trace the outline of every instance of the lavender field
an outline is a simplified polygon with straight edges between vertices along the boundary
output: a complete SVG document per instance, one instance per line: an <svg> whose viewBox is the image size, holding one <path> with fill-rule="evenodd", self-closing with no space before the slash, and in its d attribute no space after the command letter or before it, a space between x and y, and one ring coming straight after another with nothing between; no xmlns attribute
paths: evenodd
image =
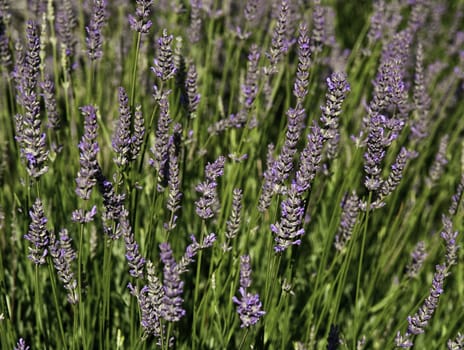
<svg viewBox="0 0 464 350"><path fill-rule="evenodd" d="M315 350L464 349L463 197L464 185L464 1L417 0L338 1L332 0L111 0L0 0L0 349L82 349L272 349Z"/></svg>

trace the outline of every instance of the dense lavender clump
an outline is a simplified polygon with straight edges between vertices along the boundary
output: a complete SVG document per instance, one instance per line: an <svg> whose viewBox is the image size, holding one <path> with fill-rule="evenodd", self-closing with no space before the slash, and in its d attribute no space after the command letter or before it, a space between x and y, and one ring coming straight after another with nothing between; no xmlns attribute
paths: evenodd
<svg viewBox="0 0 464 350"><path fill-rule="evenodd" d="M95 107L89 105L81 108L81 111L85 119L84 122L84 133L79 144L80 156L80 169L78 172L76 180L76 193L81 199L88 200L90 197L91 191L97 182L96 177L98 170L97 153L98 155L99 147L97 141L97 134L98 128L96 111Z"/></svg>
<svg viewBox="0 0 464 350"><path fill-rule="evenodd" d="M28 248L30 253L28 257L34 264L39 265L45 264L49 246L50 238L50 234L47 229L46 225L48 221L44 214L44 210L42 202L38 197L34 203L29 213L31 220L29 227L28 233L23 237L30 242L32 246Z"/></svg>
<svg viewBox="0 0 464 350"><path fill-rule="evenodd" d="M240 270L240 285L239 292L241 297L234 296L232 300L237 306L237 312L239 315L241 322L241 328L247 328L257 323L261 317L265 315L265 311L262 310L262 304L259 298L259 295L250 293L246 290L251 286L251 274L250 257L246 255L241 257Z"/></svg>

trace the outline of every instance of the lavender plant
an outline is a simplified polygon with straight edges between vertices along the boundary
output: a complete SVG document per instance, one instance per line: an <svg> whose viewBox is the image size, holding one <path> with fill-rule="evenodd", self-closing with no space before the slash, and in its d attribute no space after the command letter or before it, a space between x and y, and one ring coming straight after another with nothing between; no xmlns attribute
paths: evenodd
<svg viewBox="0 0 464 350"><path fill-rule="evenodd" d="M365 3L318 1L142 1L68 0L15 2L0 0L0 203L0 349L314 349L461 349L463 316L462 229L464 174L463 147L464 7L461 1L374 1Z"/></svg>

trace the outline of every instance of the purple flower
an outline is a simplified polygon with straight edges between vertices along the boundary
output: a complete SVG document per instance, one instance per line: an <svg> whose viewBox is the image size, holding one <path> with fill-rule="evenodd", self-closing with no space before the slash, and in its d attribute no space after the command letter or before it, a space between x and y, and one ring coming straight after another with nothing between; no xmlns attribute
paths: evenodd
<svg viewBox="0 0 464 350"><path fill-rule="evenodd" d="M300 192L299 192L296 184L292 184L286 195L286 197L281 204L281 214L280 221L275 224L271 224L271 230L275 235L274 239L276 243L274 250L279 253L285 250L292 245L299 245L301 242L300 238L305 232L304 228L302 228L304 213L304 205L303 201L300 197Z"/></svg>
<svg viewBox="0 0 464 350"><path fill-rule="evenodd" d="M390 195L398 186L403 176L403 173L409 159L413 157L415 153L408 151L406 148L402 147L395 161L391 167L391 171L388 177L382 184L380 191L381 197L384 198Z"/></svg>
<svg viewBox="0 0 464 350"><path fill-rule="evenodd" d="M177 267L179 274L180 274L184 273L188 271L188 266L192 263L194 262L194 258L202 247L201 246L197 241L193 233L190 237L192 243L187 246L185 252L180 261Z"/></svg>
<svg viewBox="0 0 464 350"><path fill-rule="evenodd" d="M30 350L30 347L28 346L23 338L20 338L15 348L13 349L16 350Z"/></svg>
<svg viewBox="0 0 464 350"><path fill-rule="evenodd" d="M198 92L198 77L195 65L191 63L187 72L187 75L185 83L185 87L187 98L187 106L188 112L192 114L196 111L198 106L200 102L200 95Z"/></svg>
<svg viewBox="0 0 464 350"><path fill-rule="evenodd" d="M427 253L425 247L425 241L421 241L416 244L416 245L414 249L411 254L411 259L410 263L406 266L406 274L409 278L413 278L417 276L427 256Z"/></svg>
<svg viewBox="0 0 464 350"><path fill-rule="evenodd" d="M152 25L152 21L149 19L151 12L151 7L153 3L153 0L136 0L136 9L135 16L131 15L130 14L128 18L131 29L137 32L144 34L148 33Z"/></svg>
<svg viewBox="0 0 464 350"><path fill-rule="evenodd" d="M441 236L444 240L446 244L446 265L447 271L453 265L457 264L457 260L458 254L457 256L458 246L456 240L458 235L458 231L453 231L453 224L450 218L444 215L442 217L443 226L444 226L442 233L441 231Z"/></svg>
<svg viewBox="0 0 464 350"><path fill-rule="evenodd" d="M163 334L162 328L160 322L161 315L160 313L162 302L164 295L164 290L162 284L156 275L155 269L151 261L147 261L146 266L148 284L141 289L140 291L129 283L128 287L133 295L137 298L139 304L141 315L141 325L144 331L144 337L152 336L159 337Z"/></svg>
<svg viewBox="0 0 464 350"><path fill-rule="evenodd" d="M252 44L248 58L247 70L245 78L245 82L242 88L242 93L246 110L247 109L250 110L257 96L258 92L258 80L259 72L258 65L260 57L260 53L256 44Z"/></svg>
<svg viewBox="0 0 464 350"><path fill-rule="evenodd" d="M164 265L163 272L163 284L164 294L162 301L160 312L162 318L170 322L177 322L184 316L186 312L182 307L183 301L182 297L184 284L180 279L180 275L170 247L169 243L162 243L160 246L160 258Z"/></svg>
<svg viewBox="0 0 464 350"><path fill-rule="evenodd" d="M67 298L69 303L74 304L78 303L79 299L77 291L77 281L71 267L72 261L76 259L76 253L71 245L72 239L70 238L66 229L62 229L59 234L59 240L55 239L54 235L50 235L50 254L51 256L60 281L63 282L64 286L67 291Z"/></svg>
<svg viewBox="0 0 464 350"><path fill-rule="evenodd" d="M96 183L96 175L98 171L97 155L99 150L98 142L96 141L98 128L96 112L95 106L85 106L80 109L85 118L84 123L84 134L78 146L80 151L80 168L76 180L77 185L76 189L76 193L81 199L88 200L90 197L91 191Z"/></svg>
<svg viewBox="0 0 464 350"><path fill-rule="evenodd" d="M138 278L143 278L143 271L145 264L145 258L141 254L139 250L139 245L135 240L135 236L134 234L128 218L129 214L127 210L123 209L116 229L117 233L116 236L123 236L125 244L126 252L125 256L128 263L130 269L129 272L131 276Z"/></svg>
<svg viewBox="0 0 464 350"><path fill-rule="evenodd" d="M322 151L324 143L324 139L321 128L314 122L309 135L308 133L306 145L300 155L299 166L297 170L295 182L299 191L303 192L310 189L312 183L316 175L320 168L320 164L322 159Z"/></svg>
<svg viewBox="0 0 464 350"><path fill-rule="evenodd" d="M312 17L313 22L313 26L311 36L311 51L317 53L322 51L323 44L325 40L325 17L324 19L325 13L324 8L320 5L320 0L314 0L314 5Z"/></svg>
<svg viewBox="0 0 464 350"><path fill-rule="evenodd" d="M46 147L46 134L42 132L41 127L40 105L38 97L36 92L37 82L40 66L40 46L39 33L36 22L28 21L26 29L27 45L26 54L21 50L18 57L13 75L17 83L18 94L17 97L18 102L24 107L24 115L15 115L16 140L18 141L21 154L26 163L26 168L28 173L31 177L38 178L48 170L47 162L48 156L48 151Z"/></svg>
<svg viewBox="0 0 464 350"><path fill-rule="evenodd" d="M118 95L119 97L119 118L112 139L112 146L116 156L113 160L117 165L122 167L126 166L131 158L131 120L132 118L127 94L124 88L120 86Z"/></svg>
<svg viewBox="0 0 464 350"><path fill-rule="evenodd" d="M274 28L271 40L271 47L269 53L266 54L270 62L270 68L269 73L273 73L276 72L276 65L280 60L282 56L287 50L288 46L287 37L287 31L289 23L288 23L290 14L289 13L289 5L288 0L282 0L280 4L280 8L278 17L277 22Z"/></svg>
<svg viewBox="0 0 464 350"><path fill-rule="evenodd" d="M190 16L190 23L188 31L189 36L191 43L197 43L201 38L202 20L200 10L201 12L202 4L201 0L190 0L191 9Z"/></svg>
<svg viewBox="0 0 464 350"><path fill-rule="evenodd" d="M350 86L346 79L346 73L336 72L331 74L326 80L328 87L328 91L326 94L326 102L325 106L321 106L322 115L320 119L323 126L323 132L324 138L328 141L327 156L330 159L334 159L338 151L339 135L339 116L341 113L341 108L342 104L345 99L347 94L350 90Z"/></svg>
<svg viewBox="0 0 464 350"><path fill-rule="evenodd" d="M217 190L217 178L223 174L225 159L226 157L220 156L215 162L206 164L205 173L206 180L195 187L195 190L201 194L201 196L195 203L195 210L198 216L199 216L203 219L213 218L218 211L220 207Z"/></svg>
<svg viewBox="0 0 464 350"><path fill-rule="evenodd" d="M384 144L384 131L386 122L386 118L381 114L372 116L369 127L369 133L367 141L367 150L364 155L364 170L366 175L364 184L369 191L377 191L382 184L381 173L381 164L385 155Z"/></svg>
<svg viewBox="0 0 464 350"><path fill-rule="evenodd" d="M158 78L159 78L163 81L166 81L175 76L176 70L173 60L173 53L171 45L173 39L173 35L168 35L166 29L163 29L162 37L158 39L158 44L159 52L158 56L154 61L154 67L151 68Z"/></svg>
<svg viewBox="0 0 464 350"><path fill-rule="evenodd" d="M437 265L429 295L428 295L423 304L419 309L417 313L412 316L408 316L408 329L403 337L399 331L395 339L395 343L396 347L409 348L414 345L411 337L425 332L425 328L428 324L434 313L438 305L439 299L443 291L443 283L446 276L445 269L446 271L446 265Z"/></svg>
<svg viewBox="0 0 464 350"><path fill-rule="evenodd" d="M464 335L460 333L459 332L454 340L448 340L447 344L448 350L460 350L464 349Z"/></svg>
<svg viewBox="0 0 464 350"><path fill-rule="evenodd" d="M160 109L160 115L158 121L157 129L155 133L155 145L150 149L155 159L150 159L150 164L155 167L158 173L158 191L162 191L167 184L168 173L167 175L169 140L169 128L172 121L170 117L169 108L168 92L161 96L158 102Z"/></svg>
<svg viewBox="0 0 464 350"><path fill-rule="evenodd" d="M371 48L382 38L383 30L385 23L385 0L378 0L373 3L373 10L372 14L370 18L370 26L367 34L368 44L368 48L363 52L367 55L371 55Z"/></svg>
<svg viewBox="0 0 464 350"><path fill-rule="evenodd" d="M37 265L45 264L46 260L45 259L47 255L50 237L50 234L47 229L46 226L48 220L45 216L42 202L38 197L34 203L31 210L29 212L31 219L28 232L24 237L28 241L33 245L29 249L30 255L27 257Z"/></svg>
<svg viewBox="0 0 464 350"><path fill-rule="evenodd" d="M180 202L182 198L181 186L179 174L179 161L175 143L171 140L169 147L169 177L168 182L169 194L167 204L167 208L173 213L180 209Z"/></svg>
<svg viewBox="0 0 464 350"><path fill-rule="evenodd" d="M309 77L309 70L311 63L311 58L310 39L308 35L308 29L306 23L302 22L299 27L298 48L298 63L295 84L294 82L293 93L297 100L297 104L302 104L304 99L308 93Z"/></svg>
<svg viewBox="0 0 464 350"><path fill-rule="evenodd" d="M93 0L93 4L91 17L89 25L86 28L87 35L86 40L87 52L89 57L92 62L101 58L103 54L102 48L103 42L102 34L101 32L106 20L107 15L106 10L107 4L107 0Z"/></svg>
<svg viewBox="0 0 464 350"><path fill-rule="evenodd" d="M77 40L75 35L74 30L77 24L76 17L73 10L73 5L71 0L63 0L62 5L58 7L57 12L57 16L56 21L58 34L62 44L66 47L65 51L66 55L72 57L75 53L75 48Z"/></svg>
<svg viewBox="0 0 464 350"><path fill-rule="evenodd" d="M243 192L241 189L235 188L233 191L232 210L229 219L226 223L226 231L225 235L228 240L234 239L237 235L239 231L241 218L242 203Z"/></svg>
<svg viewBox="0 0 464 350"><path fill-rule="evenodd" d="M58 115L56 103L55 92L55 88L54 83L48 79L43 82L39 84L42 90L42 97L43 97L47 113L48 122L47 127L57 131L60 127L60 118Z"/></svg>
<svg viewBox="0 0 464 350"><path fill-rule="evenodd" d="M453 195L451 199L451 204L449 208L448 212L450 216L455 216L457 212L463 193L464 189L464 174L461 174L461 179L457 187L456 191Z"/></svg>
<svg viewBox="0 0 464 350"><path fill-rule="evenodd" d="M245 255L241 257L240 272L240 285L239 292L242 296L240 297L233 296L232 300L237 306L237 312L239 315L241 322L241 328L249 327L257 323L260 318L265 315L265 311L262 310L262 305L258 294L252 294L247 291L251 284L251 274L250 257Z"/></svg>
<svg viewBox="0 0 464 350"><path fill-rule="evenodd" d="M413 97L416 113L411 126L411 139L418 140L425 138L428 134L427 130L428 128L428 115L431 101L426 89L424 72L423 69L423 48L421 43L419 43L417 48L415 69Z"/></svg>
<svg viewBox="0 0 464 350"><path fill-rule="evenodd" d="M342 251L346 246L347 242L351 239L352 232L356 223L360 209L359 204L359 199L354 191L342 202L342 212L339 227L336 234L334 246L338 251Z"/></svg>
<svg viewBox="0 0 464 350"><path fill-rule="evenodd" d="M87 223L93 221L93 219L97 212L97 207L94 205L90 211L86 212L82 209L73 210L71 220L74 222L83 223Z"/></svg>
<svg viewBox="0 0 464 350"><path fill-rule="evenodd" d="M449 135L445 134L440 140L439 149L429 170L428 177L426 178L426 182L427 186L432 187L439 181L444 172L444 168L448 161L446 154L447 149L449 140Z"/></svg>
<svg viewBox="0 0 464 350"><path fill-rule="evenodd" d="M145 130L145 123L141 108L143 108L138 104L135 109L134 115L133 132L131 139L130 146L131 152L131 160L135 160L140 152L144 140Z"/></svg>

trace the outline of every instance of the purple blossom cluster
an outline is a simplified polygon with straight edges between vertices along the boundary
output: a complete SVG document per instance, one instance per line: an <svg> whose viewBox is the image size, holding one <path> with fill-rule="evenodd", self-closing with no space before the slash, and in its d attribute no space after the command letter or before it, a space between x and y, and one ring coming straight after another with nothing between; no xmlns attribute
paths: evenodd
<svg viewBox="0 0 464 350"><path fill-rule="evenodd" d="M81 108L81 111L84 117L84 133L79 144L80 156L80 169L78 172L76 180L76 193L81 199L88 200L90 197L91 191L97 182L96 177L98 170L98 165L97 156L99 149L97 141L97 136L98 126L97 122L96 107L88 105Z"/></svg>
<svg viewBox="0 0 464 350"><path fill-rule="evenodd" d="M48 220L45 215L43 205L41 200L37 197L29 213L31 220L29 227L28 233L24 235L24 238L30 242L32 246L29 249L29 253L28 257L34 264L39 265L45 264L50 242L50 234L46 227Z"/></svg>
<svg viewBox="0 0 464 350"><path fill-rule="evenodd" d="M241 328L247 328L257 323L260 318L264 316L266 312L262 310L262 304L259 298L259 295L248 292L248 289L251 285L251 271L250 258L247 254L240 257L240 287L239 289L240 297L233 296L232 300L237 306L237 312L239 315L241 323Z"/></svg>
<svg viewBox="0 0 464 350"><path fill-rule="evenodd" d="M67 229L62 229L59 233L59 240L56 240L54 234L50 235L50 255L52 259L59 278L64 285L64 287L67 291L67 298L69 303L74 304L79 303L79 298L77 288L78 284L71 266L72 262L76 259L77 255L71 244L72 240L69 236Z"/></svg>
<svg viewBox="0 0 464 350"><path fill-rule="evenodd" d="M93 0L93 5L92 9L91 18L89 24L86 28L87 35L86 40L87 52L90 60L93 61L101 59L103 55L103 39L102 30L105 23L107 19L107 13L106 9L107 5L107 0Z"/></svg>
<svg viewBox="0 0 464 350"><path fill-rule="evenodd" d="M201 194L201 196L195 203L195 211L199 217L206 220L214 217L217 213L220 207L217 189L218 184L217 182L217 178L223 175L225 160L225 156L220 156L217 160L212 163L208 163L205 168L205 175L206 179L195 187L195 190Z"/></svg>
<svg viewBox="0 0 464 350"><path fill-rule="evenodd" d="M438 305L439 299L443 292L443 285L446 275L446 265L437 265L429 295L425 300L423 304L419 309L417 313L412 316L408 316L408 328L405 334L403 336L399 331L395 339L395 346L401 348L410 348L414 345L412 336L424 333L425 329L433 315Z"/></svg>
<svg viewBox="0 0 464 350"><path fill-rule="evenodd" d="M152 21L149 19L151 14L151 7L153 4L153 0L136 0L136 9L135 16L131 15L128 16L128 19L131 29L137 32L144 34L148 33L152 25Z"/></svg>

